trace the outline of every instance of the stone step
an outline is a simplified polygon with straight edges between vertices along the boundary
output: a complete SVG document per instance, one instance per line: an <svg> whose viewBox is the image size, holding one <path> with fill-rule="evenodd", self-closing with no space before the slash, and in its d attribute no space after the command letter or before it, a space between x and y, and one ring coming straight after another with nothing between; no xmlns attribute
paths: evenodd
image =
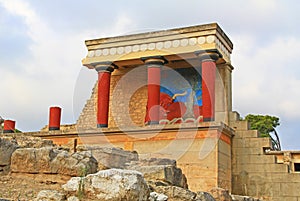
<svg viewBox="0 0 300 201"><path fill-rule="evenodd" d="M235 137L242 138L255 138L259 137L259 134L257 130L237 130L235 133Z"/></svg>
<svg viewBox="0 0 300 201"><path fill-rule="evenodd" d="M256 149L270 148L272 146L271 139L266 137L262 138L256 138L258 137L252 138L239 138L233 137L232 143L232 147L235 148L258 148Z"/></svg>
<svg viewBox="0 0 300 201"><path fill-rule="evenodd" d="M248 164L243 166L245 167L243 168L246 172L251 173L267 172L272 173L288 173L288 166L284 164Z"/></svg>
<svg viewBox="0 0 300 201"><path fill-rule="evenodd" d="M231 121L230 123L229 121L229 126L236 130L249 130L249 125L248 121Z"/></svg>

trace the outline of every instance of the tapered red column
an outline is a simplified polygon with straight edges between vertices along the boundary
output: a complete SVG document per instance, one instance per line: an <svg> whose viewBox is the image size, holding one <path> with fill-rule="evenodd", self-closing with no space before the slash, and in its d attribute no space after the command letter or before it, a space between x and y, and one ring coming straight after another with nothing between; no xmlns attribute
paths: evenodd
<svg viewBox="0 0 300 201"><path fill-rule="evenodd" d="M15 131L15 121L11 120L4 120L3 134L4 133L14 133Z"/></svg>
<svg viewBox="0 0 300 201"><path fill-rule="evenodd" d="M201 72L202 76L202 111L203 121L214 121L215 117L215 90L216 68L216 62L219 58L219 54L215 52L208 52L203 51L199 52L196 52L196 54L200 60L202 68Z"/></svg>
<svg viewBox="0 0 300 201"><path fill-rule="evenodd" d="M110 82L111 74L114 70L114 66L109 62L105 62L103 63L99 63L95 64L95 69L98 73L98 91L97 112L97 127L100 128L104 127L108 127L109 98L110 94Z"/></svg>
<svg viewBox="0 0 300 201"><path fill-rule="evenodd" d="M168 62L161 56L155 56L151 57L141 58L145 63L147 65L148 81L148 97L145 121L146 124L159 124L159 118L160 93L160 89L161 69L162 65L163 65Z"/></svg>
<svg viewBox="0 0 300 201"><path fill-rule="evenodd" d="M59 107L50 107L49 112L49 130L60 130L61 113L61 108Z"/></svg>

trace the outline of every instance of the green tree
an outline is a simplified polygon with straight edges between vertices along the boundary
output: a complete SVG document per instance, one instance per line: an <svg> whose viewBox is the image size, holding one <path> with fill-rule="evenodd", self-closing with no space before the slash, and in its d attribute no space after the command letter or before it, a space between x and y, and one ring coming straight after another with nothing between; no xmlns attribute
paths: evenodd
<svg viewBox="0 0 300 201"><path fill-rule="evenodd" d="M270 137L272 141L273 147L276 150L281 150L281 148L279 136L275 128L280 125L279 118L274 116L264 115L260 115L248 114L245 118L250 124L250 129L259 131L261 137ZM274 134L274 138L273 136Z"/></svg>

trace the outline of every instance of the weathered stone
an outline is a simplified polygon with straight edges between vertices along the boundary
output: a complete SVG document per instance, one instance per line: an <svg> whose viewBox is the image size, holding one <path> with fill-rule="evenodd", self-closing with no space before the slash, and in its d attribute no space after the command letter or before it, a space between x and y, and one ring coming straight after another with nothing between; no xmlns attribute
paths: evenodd
<svg viewBox="0 0 300 201"><path fill-rule="evenodd" d="M202 192L200 191L196 193L197 195L196 199L194 200L199 201L215 201L215 200L212 195L206 192Z"/></svg>
<svg viewBox="0 0 300 201"><path fill-rule="evenodd" d="M43 190L39 192L36 199L34 200L37 201L63 201L65 200L65 196L64 194L59 192L55 190Z"/></svg>
<svg viewBox="0 0 300 201"><path fill-rule="evenodd" d="M19 148L33 148L50 147L54 147L53 141L49 140L44 140L40 138L35 137L25 136L21 134L17 134L19 135L8 136L10 135L6 136L0 138L0 174L7 174L10 170L11 158L14 151ZM29 168L32 172L36 172L36 170L40 168L35 166L42 166L44 170L48 168L48 167L44 160L41 160L38 165L37 163L34 167L29 167L24 165L21 161L27 160L29 158L23 158L22 156L25 156L28 152L20 154L23 155L18 155L21 160L18 164L25 168L24 169L24 170ZM44 150L42 152L36 153L38 154L40 153L41 155L36 157L42 157L39 159L44 159L48 156L47 155L44 157L44 152L48 152ZM43 166L46 165L45 167ZM49 171L44 171L47 172Z"/></svg>
<svg viewBox="0 0 300 201"><path fill-rule="evenodd" d="M197 195L193 192L187 189L182 188L175 186L156 186L155 188L154 186L154 191L160 194L163 194L167 196L168 197L168 201L191 201L195 200Z"/></svg>
<svg viewBox="0 0 300 201"><path fill-rule="evenodd" d="M67 198L67 201L80 201L78 197L74 196L71 196Z"/></svg>
<svg viewBox="0 0 300 201"><path fill-rule="evenodd" d="M213 197L216 201L232 201L232 197L230 196L229 192L230 191L220 188L215 187L217 188L212 188L209 192Z"/></svg>
<svg viewBox="0 0 300 201"><path fill-rule="evenodd" d="M0 139L0 174L6 174L9 172L10 168L11 158L12 154L18 147L18 145L14 142L7 139L1 138Z"/></svg>
<svg viewBox="0 0 300 201"><path fill-rule="evenodd" d="M11 157L12 153L18 148L18 146L17 144L10 141L8 139L0 138L0 166L10 165Z"/></svg>
<svg viewBox="0 0 300 201"><path fill-rule="evenodd" d="M5 136L4 138L14 142L21 148L34 148L49 147L53 147L56 145L52 143L54 142L53 141L45 139L39 138L41 137L26 136L22 134L17 134L19 135L9 136Z"/></svg>
<svg viewBox="0 0 300 201"><path fill-rule="evenodd" d="M86 151L73 153L74 154L69 154L69 153L65 151L61 151L51 162L51 171L52 173L56 173L64 175L77 176L85 176L85 175L97 172L97 167L98 165L96 159L92 156L90 152Z"/></svg>
<svg viewBox="0 0 300 201"><path fill-rule="evenodd" d="M50 162L54 159L57 154L58 153L53 150L54 149L49 147L46 147L42 148L38 148L40 149L32 148L22 148L18 149L12 154L11 161L11 170L12 172L23 173L51 173Z"/></svg>
<svg viewBox="0 0 300 201"><path fill-rule="evenodd" d="M231 195L233 201L260 201L260 199L253 198L248 196L233 195Z"/></svg>
<svg viewBox="0 0 300 201"><path fill-rule="evenodd" d="M84 147L80 146L82 147L78 147L78 150L87 150L91 151L93 156L95 157L98 162L98 170L103 170L107 169L112 168L124 169L126 164L132 161L136 161L139 159L138 156L137 152L126 151L122 149L118 148L113 148L94 146L88 147Z"/></svg>
<svg viewBox="0 0 300 201"><path fill-rule="evenodd" d="M97 170L97 162L95 158L93 158L90 152L78 152L71 154L65 151L56 149L52 147L45 147L43 148L22 148L15 151L12 156L11 161L11 168L12 172L17 173L29 173L34 174L38 173L57 174L73 176L80 176L85 175L91 173L95 173Z"/></svg>
<svg viewBox="0 0 300 201"><path fill-rule="evenodd" d="M149 193L149 189L141 173L137 172L138 171L115 169L109 169L100 171L94 174L90 174L85 177L74 177L69 180L66 184L62 186L65 191L70 195L79 194L83 195L83 197L91 199L103 200L107 201L122 200L135 200L139 201L148 200Z"/></svg>
<svg viewBox="0 0 300 201"><path fill-rule="evenodd" d="M163 194L159 194L155 192L151 192L150 194L149 201L167 201L168 200L168 196L167 196Z"/></svg>
<svg viewBox="0 0 300 201"><path fill-rule="evenodd" d="M84 181L84 177L72 177L67 183L62 186L63 189L68 192L75 192L79 191L79 187L82 183Z"/></svg>
<svg viewBox="0 0 300 201"><path fill-rule="evenodd" d="M176 166L177 164L176 165L176 160L169 159L165 158L152 158L148 159L144 159L137 161L135 161L131 162L131 165L138 165L145 166L162 165L167 165Z"/></svg>
<svg viewBox="0 0 300 201"><path fill-rule="evenodd" d="M143 173L144 175L145 180L150 183L156 185L171 185L178 186L184 188L188 188L186 178L181 169L176 167L176 161L168 159L157 159L151 158L153 159L147 159L136 162L133 162L127 165L127 169L135 170Z"/></svg>

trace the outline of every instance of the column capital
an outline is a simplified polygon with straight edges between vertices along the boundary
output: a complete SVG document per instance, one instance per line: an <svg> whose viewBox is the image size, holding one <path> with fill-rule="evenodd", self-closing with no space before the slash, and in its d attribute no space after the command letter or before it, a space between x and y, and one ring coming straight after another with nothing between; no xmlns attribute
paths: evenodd
<svg viewBox="0 0 300 201"><path fill-rule="evenodd" d="M141 57L140 59L147 65L163 65L168 63L168 61L162 56L151 56L147 57Z"/></svg>
<svg viewBox="0 0 300 201"><path fill-rule="evenodd" d="M201 50L194 52L198 58L202 61L212 61L216 62L219 58L222 58L222 54L217 50L215 49L213 50Z"/></svg>
<svg viewBox="0 0 300 201"><path fill-rule="evenodd" d="M93 63L91 64L97 72L108 72L110 73L114 71L114 69L119 69L117 68L119 67L112 62L108 61L106 62L99 62Z"/></svg>

